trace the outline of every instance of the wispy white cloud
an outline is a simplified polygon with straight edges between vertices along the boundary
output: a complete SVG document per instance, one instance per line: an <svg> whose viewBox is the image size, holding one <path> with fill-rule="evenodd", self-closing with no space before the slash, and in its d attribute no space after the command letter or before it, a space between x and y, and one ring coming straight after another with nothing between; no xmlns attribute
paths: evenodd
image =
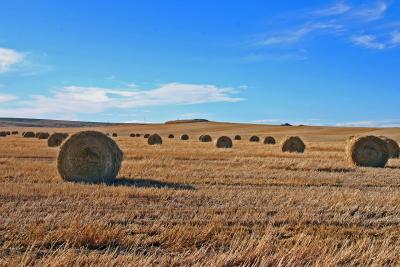
<svg viewBox="0 0 400 267"><path fill-rule="evenodd" d="M391 41L392 45L396 45L394 46L400 45L400 31L395 31L391 33L391 38L392 36Z"/></svg>
<svg viewBox="0 0 400 267"><path fill-rule="evenodd" d="M11 70L13 66L14 66L19 63L22 62L25 56L21 53L16 51L16 50L5 48L0 48L0 73L6 72Z"/></svg>
<svg viewBox="0 0 400 267"><path fill-rule="evenodd" d="M372 35L357 35L359 36L354 36L352 37L352 41L354 44L362 46L368 48L382 50L386 48L386 44L378 41L376 37Z"/></svg>
<svg viewBox="0 0 400 267"><path fill-rule="evenodd" d="M322 9L317 10L313 12L312 11L313 15L320 16L332 16L341 15L349 12L352 8L351 6L344 2L339 2L333 5Z"/></svg>
<svg viewBox="0 0 400 267"><path fill-rule="evenodd" d="M358 121L342 123L337 123L336 126L353 127L400 127L400 120L388 119L384 119L386 120L372 120Z"/></svg>
<svg viewBox="0 0 400 267"><path fill-rule="evenodd" d="M389 6L387 3L383 2L379 2L374 5L375 6L369 7L362 7L357 9L353 12L351 16L356 19L359 19L367 21L372 21L380 19L383 17Z"/></svg>
<svg viewBox="0 0 400 267"><path fill-rule="evenodd" d="M1 94L0 92L0 103L9 102L17 99L18 98L14 95L10 94Z"/></svg>
<svg viewBox="0 0 400 267"><path fill-rule="evenodd" d="M198 84L169 83L150 90L137 90L104 88L72 86L65 87L55 92L51 96L37 95L33 96L29 99L22 101L18 101L14 103L15 108L0 108L0 116L27 117L50 116L54 118L74 118L79 114L93 114L105 111L111 109L128 109L157 106L180 105L186 105L219 102L235 102L242 101L244 98L235 97L234 94L238 93L238 90L231 88L218 87L214 85Z"/></svg>

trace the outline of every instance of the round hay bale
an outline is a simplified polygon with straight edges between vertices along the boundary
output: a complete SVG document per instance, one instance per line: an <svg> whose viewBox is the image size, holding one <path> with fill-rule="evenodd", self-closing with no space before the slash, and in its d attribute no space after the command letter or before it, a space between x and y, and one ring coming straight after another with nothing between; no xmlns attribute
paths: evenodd
<svg viewBox="0 0 400 267"><path fill-rule="evenodd" d="M131 137L136 137L136 134L135 133L131 133L130 136Z"/></svg>
<svg viewBox="0 0 400 267"><path fill-rule="evenodd" d="M114 181L120 169L123 153L119 148L115 141L100 132L92 131L83 131L73 135L62 144L57 160L57 165L58 171L63 180L68 181L95 183L108 183Z"/></svg>
<svg viewBox="0 0 400 267"><path fill-rule="evenodd" d="M182 134L184 135L181 135L180 139L185 141L188 140L189 140L189 136L186 134Z"/></svg>
<svg viewBox="0 0 400 267"><path fill-rule="evenodd" d="M173 139L174 137L174 135L173 134L170 134L169 133L168 138Z"/></svg>
<svg viewBox="0 0 400 267"><path fill-rule="evenodd" d="M112 136L113 137L118 137L118 134L117 133L113 133Z"/></svg>
<svg viewBox="0 0 400 267"><path fill-rule="evenodd" d="M18 135L20 133L17 131L12 131L12 135Z"/></svg>
<svg viewBox="0 0 400 267"><path fill-rule="evenodd" d="M10 131L6 131L6 135L11 135L11 132Z"/></svg>
<svg viewBox="0 0 400 267"><path fill-rule="evenodd" d="M375 136L364 136L360 137L356 137L349 141L346 147L346 156L349 161L356 166L369 167L384 167L389 159L389 151L387 145L385 141Z"/></svg>
<svg viewBox="0 0 400 267"><path fill-rule="evenodd" d="M258 136L251 136L249 140L251 142L259 142L260 140Z"/></svg>
<svg viewBox="0 0 400 267"><path fill-rule="evenodd" d="M202 142L212 142L212 140L211 136L206 134L207 135L202 135L199 137L199 141Z"/></svg>
<svg viewBox="0 0 400 267"><path fill-rule="evenodd" d="M149 138L150 136L150 134L144 134L144 138Z"/></svg>
<svg viewBox="0 0 400 267"><path fill-rule="evenodd" d="M64 140L68 137L68 133L54 133L49 137L48 142L48 147L57 147L61 145Z"/></svg>
<svg viewBox="0 0 400 267"><path fill-rule="evenodd" d="M399 144L394 140L390 138L383 136L379 138L381 138L386 143L388 150L389 154L389 158L399 158L400 151Z"/></svg>
<svg viewBox="0 0 400 267"><path fill-rule="evenodd" d="M271 136L267 136L267 138L266 136L263 143L266 144L276 144L276 142L275 138Z"/></svg>
<svg viewBox="0 0 400 267"><path fill-rule="evenodd" d="M148 141L149 146L150 145L161 145L162 143L162 139L160 135L156 134L153 134L149 136L147 141Z"/></svg>
<svg viewBox="0 0 400 267"><path fill-rule="evenodd" d="M233 144L231 138L230 138L226 136L222 136L218 138L215 142L216 147L219 148L232 148Z"/></svg>
<svg viewBox="0 0 400 267"><path fill-rule="evenodd" d="M37 136L38 139L48 139L50 135L49 133L45 132L40 132Z"/></svg>
<svg viewBox="0 0 400 267"><path fill-rule="evenodd" d="M303 153L306 147L304 143L301 139L300 137L296 136L289 136L291 137L287 137L282 140L281 145L282 152L292 152Z"/></svg>
<svg viewBox="0 0 400 267"><path fill-rule="evenodd" d="M136 137L140 137L142 135L138 133L137 132Z"/></svg>
<svg viewBox="0 0 400 267"><path fill-rule="evenodd" d="M6 137L7 135L5 131L1 131L3 132L0 132L0 137Z"/></svg>
<svg viewBox="0 0 400 267"><path fill-rule="evenodd" d="M241 140L242 139L240 135L235 135L234 140Z"/></svg>
<svg viewBox="0 0 400 267"><path fill-rule="evenodd" d="M28 131L29 132L25 132L23 136L25 138L35 138L35 136L36 136L34 132Z"/></svg>

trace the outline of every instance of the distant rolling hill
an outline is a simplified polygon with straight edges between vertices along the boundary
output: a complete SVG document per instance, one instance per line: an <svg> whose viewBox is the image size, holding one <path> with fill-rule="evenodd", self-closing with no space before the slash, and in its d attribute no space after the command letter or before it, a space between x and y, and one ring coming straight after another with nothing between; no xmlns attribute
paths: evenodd
<svg viewBox="0 0 400 267"><path fill-rule="evenodd" d="M0 118L0 127L35 127L56 128L79 127L94 127L109 126L113 126L126 125L121 123L115 123L93 122L71 121L58 120L38 119L16 118Z"/></svg>

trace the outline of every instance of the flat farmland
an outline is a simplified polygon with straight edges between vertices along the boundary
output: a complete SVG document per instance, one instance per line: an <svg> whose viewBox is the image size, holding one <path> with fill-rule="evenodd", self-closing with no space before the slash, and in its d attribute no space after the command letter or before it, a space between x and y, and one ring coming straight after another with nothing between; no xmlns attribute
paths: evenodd
<svg viewBox="0 0 400 267"><path fill-rule="evenodd" d="M0 266L88 266L92 265L115 266L235 266L310 265L314 266L341 265L400 265L400 159L391 159L385 168L361 168L350 165L345 159L345 142L350 135L384 135L400 141L400 128L354 128L294 126L290 127L244 124L204 122L198 123L135 125L89 128L4 128L0 130L63 132L72 133L89 129L118 134L114 139L124 153L124 159L117 181L113 185L72 183L63 182L57 172L57 148L47 148L47 140L17 136L0 137ZM279 141L286 135L300 136L307 146L304 154L280 152ZM213 143L200 143L197 138L202 134L210 134L214 140L221 135L233 136L239 134L243 140L233 142L233 149L217 149ZM163 139L163 145L148 146L144 133L159 133ZM274 136L278 142L275 146L262 144L264 136ZM259 135L261 143L248 142L251 135ZM191 136L187 142L178 139L183 132ZM129 133L142 133L141 137L130 138ZM171 133L175 135L174 140L166 137Z"/></svg>

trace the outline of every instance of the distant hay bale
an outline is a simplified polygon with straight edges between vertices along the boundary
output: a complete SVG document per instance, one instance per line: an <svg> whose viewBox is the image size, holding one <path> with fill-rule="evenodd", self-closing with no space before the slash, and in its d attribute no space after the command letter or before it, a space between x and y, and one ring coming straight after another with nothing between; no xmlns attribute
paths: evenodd
<svg viewBox="0 0 400 267"><path fill-rule="evenodd" d="M118 134L117 133L113 133L112 136L113 137L118 137Z"/></svg>
<svg viewBox="0 0 400 267"><path fill-rule="evenodd" d="M144 138L149 138L150 136L150 134L144 134Z"/></svg>
<svg viewBox="0 0 400 267"><path fill-rule="evenodd" d="M346 157L350 163L356 166L369 167L384 167L389 159L389 151L386 142L380 138L373 136L363 136L351 139L347 144L346 149Z"/></svg>
<svg viewBox="0 0 400 267"><path fill-rule="evenodd" d="M174 135L173 134L170 134L169 133L168 138L173 139L174 137Z"/></svg>
<svg viewBox="0 0 400 267"><path fill-rule="evenodd" d="M259 142L260 140L258 136L251 136L249 140L251 142Z"/></svg>
<svg viewBox="0 0 400 267"><path fill-rule="evenodd" d="M142 135L138 133L137 132L136 137L140 137Z"/></svg>
<svg viewBox="0 0 400 267"><path fill-rule="evenodd" d="M25 138L35 138L36 136L34 132L28 131L29 132L25 132L23 136Z"/></svg>
<svg viewBox="0 0 400 267"><path fill-rule="evenodd" d="M1 131L3 132L0 132L0 137L6 137L7 135L5 131Z"/></svg>
<svg viewBox="0 0 400 267"><path fill-rule="evenodd" d="M6 131L6 135L11 135L11 132L10 131Z"/></svg>
<svg viewBox="0 0 400 267"><path fill-rule="evenodd" d="M20 133L17 131L12 131L12 133L10 134L14 135L18 135Z"/></svg>
<svg viewBox="0 0 400 267"><path fill-rule="evenodd" d="M61 145L64 140L68 137L68 133L54 133L49 137L48 142L48 147L57 147Z"/></svg>
<svg viewBox="0 0 400 267"><path fill-rule="evenodd" d="M130 136L131 137L136 137L136 134L135 133L131 133Z"/></svg>
<svg viewBox="0 0 400 267"><path fill-rule="evenodd" d="M45 132L40 132L39 134L38 132L37 138L40 139L48 139L50 135L49 133Z"/></svg>
<svg viewBox="0 0 400 267"><path fill-rule="evenodd" d="M202 135L199 137L199 141L202 142L212 142L212 140L211 136L206 134L207 135Z"/></svg>
<svg viewBox="0 0 400 267"><path fill-rule="evenodd" d="M149 146L150 145L161 145L162 143L162 139L160 135L156 134L153 134L149 136L147 141L148 141Z"/></svg>
<svg viewBox="0 0 400 267"><path fill-rule="evenodd" d="M182 134L184 135L181 135L180 139L186 141L184 140L189 140L189 136L186 134Z"/></svg>
<svg viewBox="0 0 400 267"><path fill-rule="evenodd" d="M23 133L20 135L24 136L25 132L21 132Z"/></svg>
<svg viewBox="0 0 400 267"><path fill-rule="evenodd" d="M92 131L83 131L73 135L62 144L57 160L57 165L58 171L62 179L66 181L84 182L91 183L108 183L114 181L120 169L123 153L119 148L115 141L104 134L100 132Z"/></svg>
<svg viewBox="0 0 400 267"><path fill-rule="evenodd" d="M219 148L232 148L233 144L231 138L230 138L226 136L222 136L218 138L215 142L216 147Z"/></svg>
<svg viewBox="0 0 400 267"><path fill-rule="evenodd" d="M399 144L394 140L390 138L383 136L379 137L386 143L388 150L389 154L389 158L399 158L400 151Z"/></svg>
<svg viewBox="0 0 400 267"><path fill-rule="evenodd" d="M301 139L300 137L296 136L289 136L291 137L287 137L282 140L281 145L282 152L292 152L303 153L306 147L304 143Z"/></svg>
<svg viewBox="0 0 400 267"><path fill-rule="evenodd" d="M271 136L267 136L267 138L266 136L263 143L266 144L276 144L276 142L275 138Z"/></svg>
<svg viewBox="0 0 400 267"><path fill-rule="evenodd" d="M234 140L241 140L242 139L240 135L235 135Z"/></svg>

